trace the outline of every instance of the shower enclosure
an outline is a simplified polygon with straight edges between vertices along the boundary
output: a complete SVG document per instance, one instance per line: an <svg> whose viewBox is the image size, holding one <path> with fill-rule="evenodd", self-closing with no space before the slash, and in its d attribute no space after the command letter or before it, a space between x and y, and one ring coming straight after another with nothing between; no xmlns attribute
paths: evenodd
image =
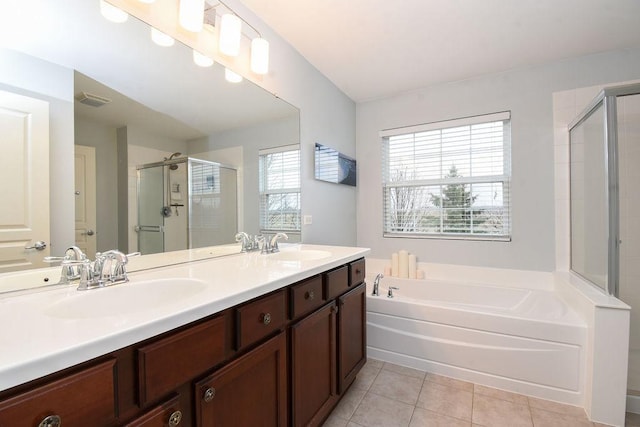
<svg viewBox="0 0 640 427"><path fill-rule="evenodd" d="M147 254L225 244L235 242L234 237L237 232L237 170L217 163L191 158L175 158L171 157L165 161L137 166L137 178L138 222L136 229L138 236L138 250L143 254Z"/></svg>
<svg viewBox="0 0 640 427"><path fill-rule="evenodd" d="M640 84L635 84L604 89L569 126L570 138L570 193L571 237L570 263L571 269L604 292L617 297L632 307L630 331L628 378L627 382L628 396L627 411L640 412L640 193L637 187L640 183Z"/></svg>

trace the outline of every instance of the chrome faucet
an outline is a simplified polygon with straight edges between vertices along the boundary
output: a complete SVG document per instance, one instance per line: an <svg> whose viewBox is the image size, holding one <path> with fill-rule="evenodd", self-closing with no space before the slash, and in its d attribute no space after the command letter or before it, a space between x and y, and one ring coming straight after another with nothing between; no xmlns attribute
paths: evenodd
<svg viewBox="0 0 640 427"><path fill-rule="evenodd" d="M390 298L394 298L393 290L399 290L399 288L397 287L391 286L390 285L388 289L388 293L387 297Z"/></svg>
<svg viewBox="0 0 640 427"><path fill-rule="evenodd" d="M278 232L269 239L265 238L262 248L261 254L275 253L279 252L278 244L278 240L281 239L288 240L288 235L282 232Z"/></svg>
<svg viewBox="0 0 640 427"><path fill-rule="evenodd" d="M281 239L288 240L288 236L287 234L282 232L278 232L271 238L270 243L271 251L272 253L279 252L278 243L277 243L279 239Z"/></svg>
<svg viewBox="0 0 640 427"><path fill-rule="evenodd" d="M372 295L373 296L379 296L379 284L380 280L384 277L382 273L378 273L374 280Z"/></svg>
<svg viewBox="0 0 640 427"><path fill-rule="evenodd" d="M75 266L79 274L79 281L78 290L86 290L114 285L116 284L128 282L126 267L129 257L135 256L139 256L141 252L137 252L126 255L120 251L116 250L110 250L103 253L96 253L96 259L92 263L84 254L78 259L72 259L66 257L62 259L63 275L67 272L73 270Z"/></svg>
<svg viewBox="0 0 640 427"><path fill-rule="evenodd" d="M44 258L44 262L62 262L62 270L60 279L58 284L67 284L73 281L81 278L81 272L79 266L66 263L63 261L74 261L81 262L87 259L87 257L79 247L75 246L71 246L65 250L64 256L60 257L48 256Z"/></svg>
<svg viewBox="0 0 640 427"><path fill-rule="evenodd" d="M235 242L241 242L241 253L244 253L252 251L260 250L261 246L261 242L264 242L264 237L260 235L251 236L245 232L240 232L235 235Z"/></svg>

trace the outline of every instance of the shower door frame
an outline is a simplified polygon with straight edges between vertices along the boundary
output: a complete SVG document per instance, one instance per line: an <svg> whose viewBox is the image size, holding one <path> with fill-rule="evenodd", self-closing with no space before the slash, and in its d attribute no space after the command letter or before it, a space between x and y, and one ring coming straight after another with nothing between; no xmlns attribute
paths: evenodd
<svg viewBox="0 0 640 427"><path fill-rule="evenodd" d="M617 97L635 95L640 94L640 83L604 88L568 126L569 138L569 165L571 169L571 131L590 117L602 104L604 115L604 133L605 149L604 158L606 175L608 181L605 190L608 203L608 254L606 292L610 295L619 297L619 275L620 269L619 256L621 240L620 241L619 175L617 108ZM581 277L602 292L602 288L572 268L572 249L570 246L570 270ZM571 193L569 199L570 210L569 214L571 219Z"/></svg>

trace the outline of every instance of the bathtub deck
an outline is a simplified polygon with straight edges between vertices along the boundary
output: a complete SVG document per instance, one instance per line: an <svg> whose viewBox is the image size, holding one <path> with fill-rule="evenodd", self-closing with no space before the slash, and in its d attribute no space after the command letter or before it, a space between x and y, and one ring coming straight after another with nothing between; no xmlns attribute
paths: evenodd
<svg viewBox="0 0 640 427"><path fill-rule="evenodd" d="M393 299L386 298L386 286L395 285L398 279L381 284L380 296L367 298L367 330L369 355L377 359L515 392L581 406L584 400L584 371L587 340L587 323L554 292L537 289L517 289L518 293L510 292L500 300L500 289L492 287L491 291L502 304L477 302L467 296L469 303L443 302L445 296L439 294L435 301L412 298L409 285L426 287L430 284L399 283L400 290ZM465 292L469 289L452 284L450 288L455 297L456 291ZM472 289L474 298L481 298L483 288ZM436 283L431 285L440 289L448 284Z"/></svg>

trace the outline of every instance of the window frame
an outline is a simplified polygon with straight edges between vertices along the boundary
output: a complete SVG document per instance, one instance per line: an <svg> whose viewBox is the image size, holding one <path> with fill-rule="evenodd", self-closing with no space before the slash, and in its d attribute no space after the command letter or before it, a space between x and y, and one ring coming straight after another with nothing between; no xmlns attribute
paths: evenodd
<svg viewBox="0 0 640 427"><path fill-rule="evenodd" d="M494 113L460 118L412 126L382 130L379 134L382 148L382 230L384 238L411 238L457 240L511 241L512 234L511 153L511 111ZM432 131L442 131L448 129L503 121L502 154L502 174L459 177L450 177L442 176L444 170L441 165L441 178L427 179L408 179L397 181L392 180L391 176L394 171L390 170L391 157L389 153L389 138L401 136L414 137L417 133ZM463 185L470 190L477 184L498 184L502 186L502 233L493 234L478 232L473 233L473 221L470 232L444 232L444 212L447 208L443 206L438 207L440 222L440 231L412 231L408 232L393 230L391 220L392 212L391 190L396 188L415 189L434 187L440 187L441 197L445 187L452 185ZM430 160L439 159L442 166L442 139L440 139L440 155L429 157ZM470 136L468 144L472 153L473 140ZM464 209L474 212L474 205L470 205ZM478 209L486 209L480 205ZM499 204L495 209L500 209ZM420 211L425 212L424 207Z"/></svg>
<svg viewBox="0 0 640 427"><path fill-rule="evenodd" d="M264 149L260 149L258 157L259 175L259 210L258 214L259 218L259 228L261 233L270 233L283 232L295 235L301 233L302 218L301 211L301 152L299 144L288 145ZM266 157L273 154L284 153L294 151L298 152L298 187L287 187L279 189L264 190L264 186L268 181L268 175L263 162ZM267 223L267 212L266 207L267 203L266 199L272 195L288 195L290 194L297 194L298 203L297 216L297 228L287 228L285 227L271 228L266 227Z"/></svg>

